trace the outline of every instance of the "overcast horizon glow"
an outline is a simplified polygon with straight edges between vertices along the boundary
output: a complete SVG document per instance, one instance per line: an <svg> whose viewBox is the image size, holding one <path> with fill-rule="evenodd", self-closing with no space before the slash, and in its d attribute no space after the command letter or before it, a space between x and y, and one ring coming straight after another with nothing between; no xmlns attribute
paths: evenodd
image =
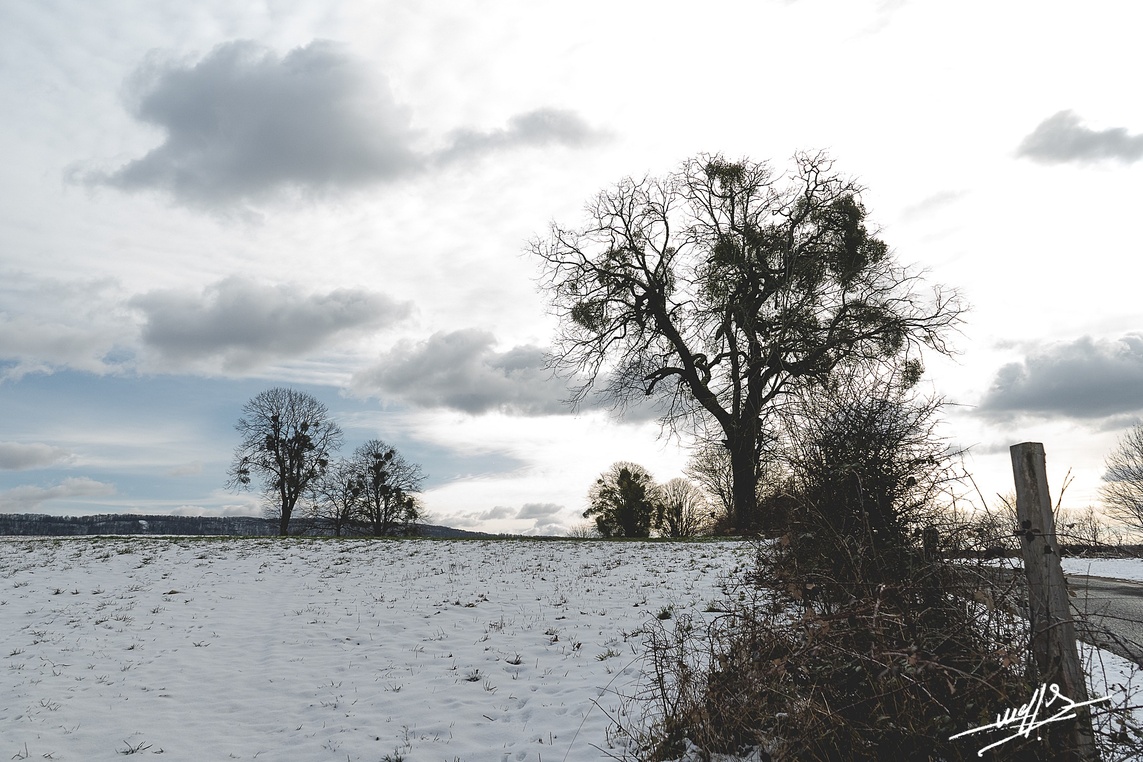
<svg viewBox="0 0 1143 762"><path fill-rule="evenodd" d="M556 533L579 522L590 482L616 459L640 462L661 482L680 474L688 454L640 410L619 421L594 406L572 413L541 362L555 329L525 244L553 221L576 226L590 197L628 175L665 174L699 151L770 161L782 171L797 150L828 150L840 170L866 186L865 204L900 261L961 292L971 307L952 360L928 356L926 383L951 403L945 431L954 445L972 448L966 463L986 497L1011 491L1010 444L1044 441L1054 495L1069 468L1075 478L1064 502L1079 507L1096 502L1104 455L1143 412L1143 303L1138 294L1141 243L1134 233L1143 156L1143 102L1133 97L1140 9L1126 3L929 3L898 0L717 2L683 13L591 1L564 6L523 2L193 4L174 8L115 0L96 6L58 1L0 7L0 95L10 106L0 128L7 164L0 178L0 511L76 514L111 512L259 513L257 497L224 490L241 405L268 386L290 385L321 398L346 430L345 452L373 437L392 443L429 474L424 501L435 522L496 532Z"/></svg>

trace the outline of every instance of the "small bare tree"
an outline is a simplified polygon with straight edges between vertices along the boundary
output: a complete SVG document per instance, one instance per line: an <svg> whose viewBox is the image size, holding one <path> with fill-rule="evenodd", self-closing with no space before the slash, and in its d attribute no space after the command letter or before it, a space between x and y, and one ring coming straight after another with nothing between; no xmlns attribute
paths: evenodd
<svg viewBox="0 0 1143 762"><path fill-rule="evenodd" d="M340 537L352 526L355 520L364 487L362 482L354 471L350 461L340 459L330 466L322 479L318 480L313 489L313 498L311 508L311 520L314 525L333 532L334 536Z"/></svg>
<svg viewBox="0 0 1143 762"><path fill-rule="evenodd" d="M1100 490L1100 495L1109 514L1135 529L1143 529L1143 424L1137 424L1122 436L1116 447L1107 457L1105 462L1106 470Z"/></svg>
<svg viewBox="0 0 1143 762"><path fill-rule="evenodd" d="M425 477L420 466L407 460L394 448L374 438L356 449L351 460L350 474L359 486L358 513L374 536L390 536L396 534L407 534L421 512L414 495L419 492Z"/></svg>
<svg viewBox="0 0 1143 762"><path fill-rule="evenodd" d="M595 526L594 522L588 522L586 521L575 524L568 528L567 533L568 537L576 539L594 539L601 536Z"/></svg>
<svg viewBox="0 0 1143 762"><path fill-rule="evenodd" d="M712 508L716 524L727 525L733 515L733 475L729 450L719 445L704 442L693 453L684 471L685 475L699 485L713 503Z"/></svg>
<svg viewBox="0 0 1143 762"><path fill-rule="evenodd" d="M685 478L678 477L670 480L659 487L658 492L659 499L657 508L656 527L663 536L677 538L694 536L699 534L710 524L711 510L701 490Z"/></svg>

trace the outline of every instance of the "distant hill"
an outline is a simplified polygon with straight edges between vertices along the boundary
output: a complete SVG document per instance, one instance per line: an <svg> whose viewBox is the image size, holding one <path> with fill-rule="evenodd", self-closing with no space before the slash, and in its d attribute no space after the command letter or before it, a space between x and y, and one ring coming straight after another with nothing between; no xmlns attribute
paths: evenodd
<svg viewBox="0 0 1143 762"><path fill-rule="evenodd" d="M105 514L87 516L53 516L38 514L0 514L0 536L74 536L97 535L259 536L273 536L277 534L277 521L258 517L231 516L223 517L167 515ZM439 538L492 538L497 535L426 524L416 526L416 536ZM305 533L310 536L328 534L319 530Z"/></svg>

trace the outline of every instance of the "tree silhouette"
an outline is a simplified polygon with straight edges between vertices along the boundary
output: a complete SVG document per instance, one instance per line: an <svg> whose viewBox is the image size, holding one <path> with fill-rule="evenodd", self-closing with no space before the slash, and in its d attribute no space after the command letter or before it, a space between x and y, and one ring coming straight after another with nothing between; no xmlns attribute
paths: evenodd
<svg viewBox="0 0 1143 762"><path fill-rule="evenodd" d="M407 533L410 526L415 523L420 513L414 494L419 491L425 478L420 466L405 459L396 449L374 438L356 449L350 463L350 472L360 486L360 493L358 514L376 537Z"/></svg>
<svg viewBox="0 0 1143 762"><path fill-rule="evenodd" d="M663 536L676 538L696 536L709 525L711 518L711 510L701 490L685 478L678 477L668 481L659 487L655 521L656 528Z"/></svg>
<svg viewBox="0 0 1143 762"><path fill-rule="evenodd" d="M594 389L620 407L635 398L654 395L662 407L664 426L704 428L712 422L730 455L733 480L733 522L744 531L756 525L756 464L768 439L766 414L789 389L823 384L841 363L890 361L924 345L944 353L944 334L960 320L957 299L936 287L928 297L920 294L920 276L896 264L886 244L868 228L858 185L835 174L827 156L801 154L785 183L764 163L704 155L686 161L678 171L662 178L627 179L599 194L589 206L587 224L578 228L553 227L529 247L544 267L544 280L560 323L553 365L581 382L573 398L578 402Z"/></svg>
<svg viewBox="0 0 1143 762"><path fill-rule="evenodd" d="M593 518L597 530L602 537L648 537L658 510L657 494L654 480L648 472L636 463L616 462L595 483L589 493L589 508L582 513L585 518Z"/></svg>
<svg viewBox="0 0 1143 762"><path fill-rule="evenodd" d="M310 395L291 389L278 387L264 391L247 402L235 427L241 436L229 474L228 487L238 489L248 489L254 479L262 480L269 513L278 520L279 536L288 536L290 521L298 502L325 472L333 454L341 444L342 431L332 419L325 405Z"/></svg>

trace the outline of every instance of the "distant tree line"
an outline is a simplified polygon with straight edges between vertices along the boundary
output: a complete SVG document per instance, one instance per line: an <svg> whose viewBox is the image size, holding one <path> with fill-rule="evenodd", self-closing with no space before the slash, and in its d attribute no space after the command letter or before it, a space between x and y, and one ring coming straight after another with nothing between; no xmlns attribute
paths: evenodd
<svg viewBox="0 0 1143 762"><path fill-rule="evenodd" d="M56 516L37 514L0 514L0 536L82 536L115 535L216 536L251 537L272 536L277 534L277 519L248 516L191 516L124 514L106 514L87 516ZM421 537L444 538L492 538L497 535L419 523L411 533ZM308 534L319 536L330 536L334 533L328 528L310 525Z"/></svg>
<svg viewBox="0 0 1143 762"><path fill-rule="evenodd" d="M0 514L0 535L15 536L75 536L98 535L181 535L266 536L276 534L276 527L273 521L256 517L233 517L119 514L105 514L86 516L57 516L34 514Z"/></svg>

